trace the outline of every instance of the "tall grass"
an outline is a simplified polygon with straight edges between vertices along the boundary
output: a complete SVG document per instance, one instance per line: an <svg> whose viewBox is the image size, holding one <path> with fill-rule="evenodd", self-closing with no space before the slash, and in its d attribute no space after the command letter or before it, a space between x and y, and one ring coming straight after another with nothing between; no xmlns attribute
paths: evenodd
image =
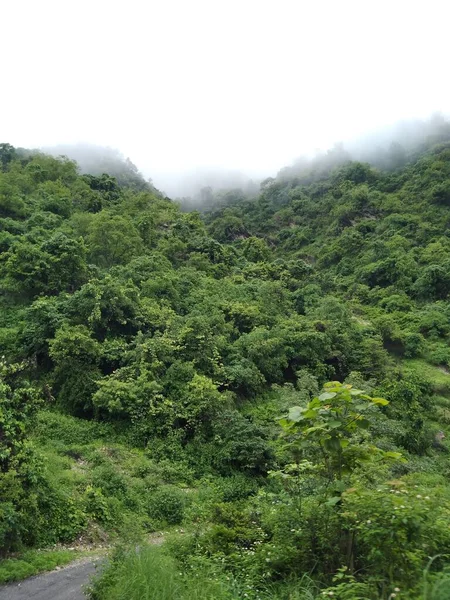
<svg viewBox="0 0 450 600"><path fill-rule="evenodd" d="M236 600L248 597L264 600L318 600L324 597L318 585L307 574L300 578L271 585L255 594L247 594L239 582L212 575L210 571L198 569L191 571L186 575L180 572L174 559L165 552L164 548L153 546L147 546L136 552L129 553L123 560L111 563L97 580L91 590L91 600ZM431 567L437 556L431 559L424 570L421 584L416 596L422 600L450 600L450 568L445 568L439 573L431 573ZM353 598L350 588L342 597ZM392 593L389 599L397 598L398 593Z"/></svg>
<svg viewBox="0 0 450 600"><path fill-rule="evenodd" d="M167 554L163 547L147 546L136 552L129 553L124 559L111 563L94 583L90 591L92 600L236 600L249 597L261 600L318 600L320 592L318 586L307 575L295 581L286 581L279 585L270 586L264 591L250 593L246 585L223 575L212 574L209 570L198 568L183 575L174 559Z"/></svg>
<svg viewBox="0 0 450 600"><path fill-rule="evenodd" d="M197 572L186 578L177 568L175 561L170 557L159 547L148 546L143 548L138 552L130 553L121 564L112 563L94 584L91 593L91 597L96 600L231 600L235 598L222 581L212 579L207 573Z"/></svg>
<svg viewBox="0 0 450 600"><path fill-rule="evenodd" d="M431 557L423 573L422 594L423 600L448 600L450 597L450 568L446 567L441 572L436 575L431 575L430 572L433 562L437 559L441 557L441 555Z"/></svg>
<svg viewBox="0 0 450 600"><path fill-rule="evenodd" d="M323 598L320 594L320 589L316 583L307 575L303 575L301 578L290 581L283 581L282 584L270 586L258 596L263 600L315 600L320 597Z"/></svg>

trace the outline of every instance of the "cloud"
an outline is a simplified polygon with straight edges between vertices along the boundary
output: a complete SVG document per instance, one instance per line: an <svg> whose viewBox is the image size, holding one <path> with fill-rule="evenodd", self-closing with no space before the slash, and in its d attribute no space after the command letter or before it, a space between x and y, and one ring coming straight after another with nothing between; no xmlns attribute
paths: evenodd
<svg viewBox="0 0 450 600"><path fill-rule="evenodd" d="M243 170L251 174L274 172L303 152L330 146L336 140L346 140L400 118L422 117L436 110L448 111L447 44L446 3L433 0L425 3L397 2L323 1L284 0L274 1L232 0L91 1L27 0L7 3L2 7L3 83L0 117L1 138L19 146L42 146L83 141L117 147L134 161L146 175L175 173L200 166L221 167Z"/></svg>

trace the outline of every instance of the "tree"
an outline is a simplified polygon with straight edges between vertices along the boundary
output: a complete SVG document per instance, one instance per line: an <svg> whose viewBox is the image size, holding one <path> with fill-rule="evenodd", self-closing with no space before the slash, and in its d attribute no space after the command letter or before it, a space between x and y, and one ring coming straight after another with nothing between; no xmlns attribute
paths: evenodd
<svg viewBox="0 0 450 600"><path fill-rule="evenodd" d="M65 325L56 332L54 339L50 343L50 356L56 366L53 375L55 387L55 396L62 407L76 414L92 415L92 397L97 388L97 381L102 377L98 367L101 350L99 343L91 337L89 330L83 326L73 326Z"/></svg>
<svg viewBox="0 0 450 600"><path fill-rule="evenodd" d="M86 274L86 251L83 241L70 238L61 232L57 232L49 239L39 244L34 244L27 241L20 241L12 245L9 251L5 254L3 270L8 279L16 285L20 291L32 297L42 292L51 295L64 291L73 291L84 281Z"/></svg>
<svg viewBox="0 0 450 600"><path fill-rule="evenodd" d="M30 426L40 403L40 397L37 391L25 381L21 381L20 374L27 367L26 363L9 365L2 359L0 363L0 553L16 548L27 534L26 529L37 516L35 489L40 467L28 438Z"/></svg>
<svg viewBox="0 0 450 600"><path fill-rule="evenodd" d="M255 237L248 237L243 241L242 248L243 254L248 261L255 262L262 262L268 260L270 255L270 251L266 243L263 239Z"/></svg>
<svg viewBox="0 0 450 600"><path fill-rule="evenodd" d="M107 207L108 205L116 203L121 197L121 191L117 183L116 178L104 173L100 176L89 175L85 175L84 179L88 184L91 189L100 193L103 200L103 207Z"/></svg>
<svg viewBox="0 0 450 600"><path fill-rule="evenodd" d="M380 449L370 444L359 445L353 437L360 431L368 429L370 423L367 417L372 406L385 406L390 403L382 398L373 398L347 384L331 382L325 385L322 394L312 399L305 407L295 406L290 409L288 416L281 420L280 423L289 441L289 446L298 457L303 456L313 451L321 464L322 473L329 482L339 481L353 470L356 464L378 457L398 458L400 454L391 452L385 453Z"/></svg>
<svg viewBox="0 0 450 600"><path fill-rule="evenodd" d="M144 324L144 320L140 305L138 288L129 281L124 282L107 274L103 279L92 279L71 296L67 303L67 309L72 318L73 322L80 324L88 324L95 336L100 340L104 340L107 336L114 335L129 336L135 334Z"/></svg>
<svg viewBox="0 0 450 600"><path fill-rule="evenodd" d="M100 266L106 268L119 264L125 264L135 257L142 253L143 249L142 239L130 219L120 215L114 215L107 212L101 212L93 219L87 239L89 254L92 260Z"/></svg>
<svg viewBox="0 0 450 600"><path fill-rule="evenodd" d="M447 261L441 265L434 264L427 267L423 270L414 284L413 289L418 296L425 299L428 298L437 300L447 298L450 292L450 261Z"/></svg>
<svg viewBox="0 0 450 600"><path fill-rule="evenodd" d="M2 166L2 171L6 171L8 164L13 161L16 157L16 152L15 148L11 145L7 143L0 143L0 162Z"/></svg>

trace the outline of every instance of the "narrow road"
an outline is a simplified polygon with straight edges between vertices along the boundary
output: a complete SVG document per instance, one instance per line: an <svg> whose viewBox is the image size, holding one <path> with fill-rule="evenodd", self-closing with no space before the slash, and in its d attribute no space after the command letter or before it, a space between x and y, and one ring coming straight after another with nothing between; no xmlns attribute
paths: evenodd
<svg viewBox="0 0 450 600"><path fill-rule="evenodd" d="M89 583L90 577L95 573L97 564L99 564L99 559L87 558L75 562L58 570L35 576L20 582L0 586L0 600L86 600L86 596L83 593L83 586Z"/></svg>

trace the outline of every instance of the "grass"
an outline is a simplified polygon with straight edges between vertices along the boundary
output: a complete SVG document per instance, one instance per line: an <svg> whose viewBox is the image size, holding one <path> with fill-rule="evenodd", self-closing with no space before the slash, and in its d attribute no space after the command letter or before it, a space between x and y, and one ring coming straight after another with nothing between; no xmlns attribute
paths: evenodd
<svg viewBox="0 0 450 600"><path fill-rule="evenodd" d="M260 600L317 600L320 596L320 587L307 575L297 580L285 581L281 584L270 586L264 591L249 590L248 585L215 570L199 566L186 573L181 572L176 562L162 547L146 546L138 552L133 552L116 562L112 562L95 581L90 591L92 600L235 600L241 598L256 598Z"/></svg>
<svg viewBox="0 0 450 600"><path fill-rule="evenodd" d="M221 574L214 573L204 567L199 567L183 574L173 558L169 556L162 547L148 546L137 552L130 553L117 562L112 562L97 579L90 591L92 600L236 600L247 597L262 600L317 600L324 597L317 583L306 574L301 578L270 585L264 590L247 594L250 590L232 579ZM423 572L422 581L416 591L421 600L448 600L450 596L450 571L448 567L437 573L431 573L432 564L439 556L431 558ZM345 598L356 598L348 588ZM395 598L393 593L389 598Z"/></svg>
<svg viewBox="0 0 450 600"><path fill-rule="evenodd" d="M323 595L321 595L319 586L307 575L303 575L302 577L296 580L288 581L283 581L281 584L269 586L267 590L258 596L263 600L315 600L318 598L323 598Z"/></svg>
<svg viewBox="0 0 450 600"><path fill-rule="evenodd" d="M73 561L81 555L80 551L68 550L53 551L39 550L34 550L25 552L16 558L11 558L0 561L0 584L21 580L39 573L52 570L59 566L65 565Z"/></svg>
<svg viewBox="0 0 450 600"><path fill-rule="evenodd" d="M96 600L231 600L236 597L220 579L215 579L207 573L199 571L191 574L189 578L179 571L174 560L166 554L162 548L158 547L146 546L138 552L132 552L119 564L112 562L95 582L90 596Z"/></svg>
<svg viewBox="0 0 450 600"><path fill-rule="evenodd" d="M440 368L430 364L422 359L407 359L402 362L410 370L415 372L430 381L433 387L435 393L444 396L450 396L450 375Z"/></svg>
<svg viewBox="0 0 450 600"><path fill-rule="evenodd" d="M33 434L40 442L53 445L64 448L75 444L82 445L93 443L106 438L115 439L115 431L107 424L83 419L48 410L43 410L38 415L37 422Z"/></svg>
<svg viewBox="0 0 450 600"><path fill-rule="evenodd" d="M426 567L423 572L422 595L423 600L448 600L450 597L450 570L448 566L442 571L433 577L430 574L430 570L434 561L441 557L438 554L437 556L431 557Z"/></svg>

